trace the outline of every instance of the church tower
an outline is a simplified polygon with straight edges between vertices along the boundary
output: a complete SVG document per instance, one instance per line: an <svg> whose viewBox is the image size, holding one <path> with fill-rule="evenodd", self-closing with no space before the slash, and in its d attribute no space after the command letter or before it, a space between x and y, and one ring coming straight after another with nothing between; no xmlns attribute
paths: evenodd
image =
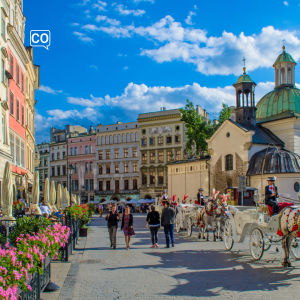
<svg viewBox="0 0 300 300"><path fill-rule="evenodd" d="M240 76L235 84L233 84L236 91L236 108L235 112L236 116L236 122L247 126L251 126L256 124L255 113L256 109L255 104L255 92L254 94L256 83L251 80L250 76L246 74L246 69L244 64L243 75ZM243 60L245 64L245 58Z"/></svg>

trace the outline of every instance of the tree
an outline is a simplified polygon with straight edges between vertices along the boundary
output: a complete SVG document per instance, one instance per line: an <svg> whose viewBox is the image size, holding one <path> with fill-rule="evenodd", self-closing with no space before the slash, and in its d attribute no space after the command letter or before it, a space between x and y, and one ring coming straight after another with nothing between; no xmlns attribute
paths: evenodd
<svg viewBox="0 0 300 300"><path fill-rule="evenodd" d="M197 152L201 151L202 152L207 152L207 144L206 140L210 138L214 133L222 124L226 120L230 118L231 114L231 110L226 103L222 103L222 109L219 114L218 122L213 122L209 120L206 120L203 116L198 114L192 102L188 100L184 108L179 110L182 114L181 122L183 120L187 129L186 135L188 139L186 146L189 152L191 149L191 145L194 140L196 144Z"/></svg>

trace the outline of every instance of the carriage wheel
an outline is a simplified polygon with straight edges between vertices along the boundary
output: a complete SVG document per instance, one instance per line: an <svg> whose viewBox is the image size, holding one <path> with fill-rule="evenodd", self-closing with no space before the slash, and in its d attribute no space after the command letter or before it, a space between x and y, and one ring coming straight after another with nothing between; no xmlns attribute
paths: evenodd
<svg viewBox="0 0 300 300"><path fill-rule="evenodd" d="M180 233L181 228L180 227L180 221L179 214L176 215L175 223L176 227L175 228L177 233Z"/></svg>
<svg viewBox="0 0 300 300"><path fill-rule="evenodd" d="M234 242L233 238L232 225L230 219L227 219L224 226L223 237L225 248L228 252L229 251L232 249Z"/></svg>
<svg viewBox="0 0 300 300"><path fill-rule="evenodd" d="M292 242L291 240L290 250L292 257L297 260L300 260L300 242L296 239L298 238L293 238Z"/></svg>
<svg viewBox="0 0 300 300"><path fill-rule="evenodd" d="M192 234L192 226L193 226L192 222L192 218L190 217L189 216L187 224L188 232L188 234L189 238Z"/></svg>
<svg viewBox="0 0 300 300"><path fill-rule="evenodd" d="M262 257L264 250L264 238L262 233L261 230L256 228L256 229L253 230L250 236L250 249L252 256L254 260L258 260Z"/></svg>
<svg viewBox="0 0 300 300"><path fill-rule="evenodd" d="M270 249L271 245L272 244L267 244L265 243L270 243L272 238L272 235L270 238L266 236L264 238L264 251L266 251Z"/></svg>

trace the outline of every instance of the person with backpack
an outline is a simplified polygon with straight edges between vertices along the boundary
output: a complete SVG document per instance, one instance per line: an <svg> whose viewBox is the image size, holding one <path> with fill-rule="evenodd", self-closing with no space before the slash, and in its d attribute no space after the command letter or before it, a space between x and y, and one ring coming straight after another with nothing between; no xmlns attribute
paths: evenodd
<svg viewBox="0 0 300 300"><path fill-rule="evenodd" d="M158 247L158 231L160 227L160 217L158 212L156 210L155 212L155 207L156 206L152 205L150 210L147 215L146 222L146 227L149 226L151 235L152 243L152 244L151 248Z"/></svg>

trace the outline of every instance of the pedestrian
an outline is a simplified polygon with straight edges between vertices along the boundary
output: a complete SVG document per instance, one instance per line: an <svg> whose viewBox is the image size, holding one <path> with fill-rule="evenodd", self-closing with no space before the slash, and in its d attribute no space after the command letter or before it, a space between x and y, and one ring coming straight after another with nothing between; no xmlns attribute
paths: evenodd
<svg viewBox="0 0 300 300"><path fill-rule="evenodd" d="M126 206L125 211L123 215L122 220L121 230L123 229L125 237L126 247L127 251L130 247L130 242L131 236L135 235L135 233L133 229L133 216L130 212L130 210L128 206Z"/></svg>
<svg viewBox="0 0 300 300"><path fill-rule="evenodd" d="M98 207L99 212L99 216L102 217L103 211L103 206L101 202Z"/></svg>
<svg viewBox="0 0 300 300"><path fill-rule="evenodd" d="M160 217L158 212L156 210L155 212L155 207L153 204L151 207L151 211L147 214L146 223L146 227L149 226L151 235L152 243L152 248L157 247L158 247L158 231L160 227Z"/></svg>
<svg viewBox="0 0 300 300"><path fill-rule="evenodd" d="M170 205L169 201L165 201L165 207L162 212L161 219L161 223L163 227L164 225L164 231L166 239L166 248L170 248L170 239L171 237L172 246L173 248L175 243L174 234L175 215L175 211L174 209L170 207Z"/></svg>
<svg viewBox="0 0 300 300"><path fill-rule="evenodd" d="M114 249L116 249L116 234L118 226L119 217L117 212L116 210L116 206L112 204L111 211L109 211L106 217L109 234L111 244L110 247Z"/></svg>

